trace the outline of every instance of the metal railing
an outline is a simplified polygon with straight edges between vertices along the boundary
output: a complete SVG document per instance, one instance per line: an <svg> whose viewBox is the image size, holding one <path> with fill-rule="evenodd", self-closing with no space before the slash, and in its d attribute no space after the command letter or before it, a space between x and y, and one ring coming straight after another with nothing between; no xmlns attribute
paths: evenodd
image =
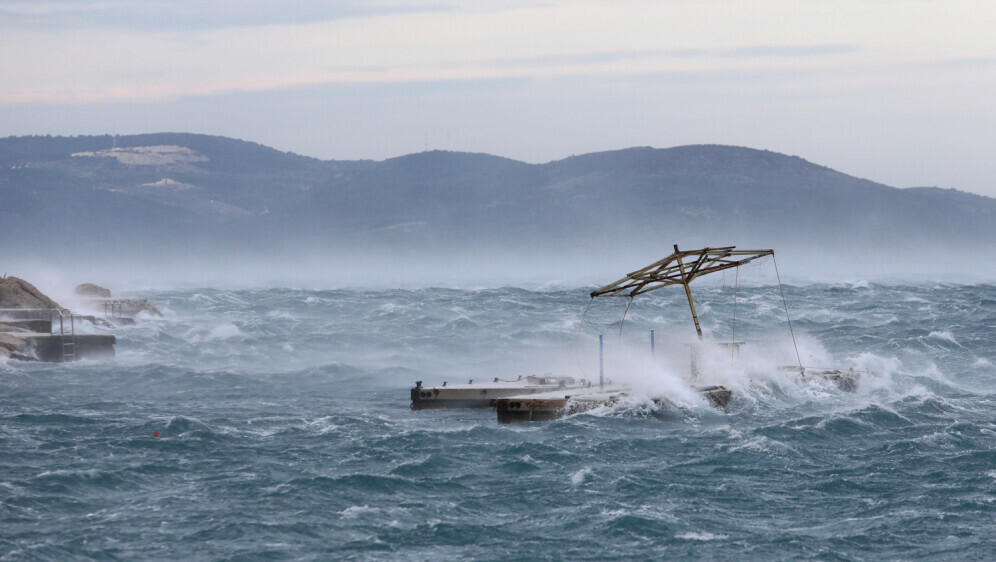
<svg viewBox="0 0 996 562"><path fill-rule="evenodd" d="M124 316L123 309L125 304L122 300L112 299L103 301L104 313L104 318L118 318Z"/></svg>

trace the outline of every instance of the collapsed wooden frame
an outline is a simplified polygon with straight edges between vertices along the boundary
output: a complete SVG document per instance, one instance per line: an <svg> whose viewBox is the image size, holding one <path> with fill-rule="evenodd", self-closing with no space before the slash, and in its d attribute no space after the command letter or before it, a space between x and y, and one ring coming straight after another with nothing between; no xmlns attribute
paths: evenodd
<svg viewBox="0 0 996 562"><path fill-rule="evenodd" d="M674 253L650 265L629 274L625 277L590 293L591 298L606 296L611 297L632 297L671 285L683 285L697 334L700 340L703 336L691 293L689 283L699 276L740 266L756 259L774 255L774 249L756 250L736 250L734 246L681 251L675 243Z"/></svg>
<svg viewBox="0 0 996 562"><path fill-rule="evenodd" d="M590 297L614 296L633 297L670 285L686 285L699 276L743 265L756 259L774 255L774 249L754 250L736 250L734 246L681 251L675 243L675 252L664 258L639 270L630 273L625 277L591 292Z"/></svg>

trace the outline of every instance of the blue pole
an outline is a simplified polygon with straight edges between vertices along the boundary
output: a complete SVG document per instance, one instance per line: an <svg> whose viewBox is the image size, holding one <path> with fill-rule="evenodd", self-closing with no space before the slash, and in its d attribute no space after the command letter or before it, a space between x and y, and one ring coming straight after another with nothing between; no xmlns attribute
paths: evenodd
<svg viewBox="0 0 996 562"><path fill-rule="evenodd" d="M599 367L600 365L599 374L599 378L600 388L604 386L604 371L603 348L603 337L600 333L599 338Z"/></svg>

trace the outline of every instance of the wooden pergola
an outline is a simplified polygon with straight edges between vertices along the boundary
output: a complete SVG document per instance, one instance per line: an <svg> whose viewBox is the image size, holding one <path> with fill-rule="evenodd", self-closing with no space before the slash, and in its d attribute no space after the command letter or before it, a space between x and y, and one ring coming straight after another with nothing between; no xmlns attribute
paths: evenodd
<svg viewBox="0 0 996 562"><path fill-rule="evenodd" d="M681 251L675 243L674 253L639 270L629 273L626 277L602 287L590 293L591 297L632 297L671 285L683 285L686 294L698 337L702 339L702 332L695 309L689 285L697 277L726 269L738 267L756 259L774 255L774 249L756 250L737 250L735 246Z"/></svg>

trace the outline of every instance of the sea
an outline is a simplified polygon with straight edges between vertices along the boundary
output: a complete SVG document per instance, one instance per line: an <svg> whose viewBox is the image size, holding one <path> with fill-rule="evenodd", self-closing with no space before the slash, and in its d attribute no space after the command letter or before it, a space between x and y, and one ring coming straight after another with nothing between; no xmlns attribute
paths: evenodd
<svg viewBox="0 0 996 562"><path fill-rule="evenodd" d="M692 286L705 340L699 349L685 291L671 287L631 299L588 299L592 287L157 289L140 290L164 315L141 316L133 326L80 328L117 335L116 357L57 364L0 360L0 561L149 560L994 560L996 548L996 284L872 283L741 284L726 281ZM498 425L495 410L410 410L410 390L417 380L429 386L549 374L631 387L619 403L554 421ZM856 392L845 392L820 377L801 379L798 367L841 369L858 377ZM734 392L725 411L711 407L691 389L698 384L723 384ZM691 381L691 350L701 353L698 378Z"/></svg>

